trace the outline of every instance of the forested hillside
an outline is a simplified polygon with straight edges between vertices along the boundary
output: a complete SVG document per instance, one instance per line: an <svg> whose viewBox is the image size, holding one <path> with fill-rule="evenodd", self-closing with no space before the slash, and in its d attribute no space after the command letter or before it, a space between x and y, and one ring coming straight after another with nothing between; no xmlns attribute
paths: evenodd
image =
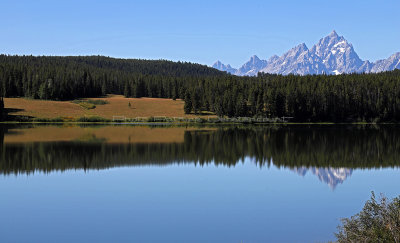
<svg viewBox="0 0 400 243"><path fill-rule="evenodd" d="M203 65L166 61L154 61L127 59L117 59L99 56L79 57L50 57L10 56L0 55L0 72L1 92L4 97L30 97L36 99L64 100L87 97L95 97L110 93L122 94L128 97L142 97L181 98L185 100L185 113L211 111L220 116L239 117L293 117L292 121L324 121L343 122L366 121L400 121L400 70L375 74L315 75L288 75L288 76L264 74L254 77L236 77Z"/></svg>
<svg viewBox="0 0 400 243"><path fill-rule="evenodd" d="M2 93L4 97L29 97L37 99L43 99L64 100L77 98L101 96L110 93L139 97L178 97L179 87L183 87L183 82L196 78L225 75L225 73L203 65L188 63L159 60L118 59L100 56L81 56L62 57L42 56L38 57L32 56L14 56L0 55L0 76Z"/></svg>

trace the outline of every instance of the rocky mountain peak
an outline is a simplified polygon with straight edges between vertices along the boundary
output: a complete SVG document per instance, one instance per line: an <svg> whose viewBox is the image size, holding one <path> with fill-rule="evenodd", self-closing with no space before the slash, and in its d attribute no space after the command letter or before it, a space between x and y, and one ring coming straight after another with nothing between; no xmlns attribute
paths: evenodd
<svg viewBox="0 0 400 243"><path fill-rule="evenodd" d="M253 55L250 60L250 61L254 63L260 61L260 60L257 55Z"/></svg>
<svg viewBox="0 0 400 243"><path fill-rule="evenodd" d="M308 50L308 48L305 43L302 43L298 45L291 49L289 52L292 51L296 53L301 53Z"/></svg>
<svg viewBox="0 0 400 243"><path fill-rule="evenodd" d="M248 62L247 62L238 69L236 74L244 76L253 76L257 75L258 71L262 69L267 65L267 61L265 60L261 60L255 55L253 55Z"/></svg>
<svg viewBox="0 0 400 243"><path fill-rule="evenodd" d="M296 46L285 53L281 57L275 55L266 60L261 60L255 55L247 62L238 69L236 69L218 62L212 66L218 69L229 72L236 75L247 76L255 75L259 72L283 74L284 75L293 73L302 75L327 73L325 74L337 74L359 72L378 72L387 71L395 69L400 69L400 52L393 55L386 59L377 61L374 63L361 60L355 51L352 45L343 36L339 36L334 29L331 33L321 39L309 50L304 42Z"/></svg>
<svg viewBox="0 0 400 243"><path fill-rule="evenodd" d="M235 73L237 70L231 67L232 66L228 64L228 65L223 64L222 62L218 60L218 61L215 62L212 66L212 67L221 71L225 71L229 73L235 74Z"/></svg>
<svg viewBox="0 0 400 243"><path fill-rule="evenodd" d="M338 38L339 36L335 30L332 30L332 31L328 36L335 38Z"/></svg>

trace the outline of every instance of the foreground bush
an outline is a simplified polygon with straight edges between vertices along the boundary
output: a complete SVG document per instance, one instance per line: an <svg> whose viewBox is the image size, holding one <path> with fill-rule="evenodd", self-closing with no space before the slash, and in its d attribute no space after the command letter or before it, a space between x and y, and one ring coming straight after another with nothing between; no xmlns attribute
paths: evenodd
<svg viewBox="0 0 400 243"><path fill-rule="evenodd" d="M372 191L371 199L366 202L362 211L351 218L342 219L342 225L338 227L339 232L335 234L339 242L347 243L348 242L393 242L397 243L400 242L400 196L390 201L382 195L380 201L376 201L375 195Z"/></svg>

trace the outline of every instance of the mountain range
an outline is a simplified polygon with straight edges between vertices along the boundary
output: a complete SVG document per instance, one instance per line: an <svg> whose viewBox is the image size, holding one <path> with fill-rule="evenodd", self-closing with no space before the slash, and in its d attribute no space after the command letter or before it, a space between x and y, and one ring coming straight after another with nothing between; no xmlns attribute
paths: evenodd
<svg viewBox="0 0 400 243"><path fill-rule="evenodd" d="M224 64L219 61L215 62L211 67L239 76L256 76L259 72L285 75L290 74L297 74L301 75L314 74L331 74L354 73L373 73L385 71L390 71L396 69L400 69L400 51L394 54L388 58L374 62L361 60L355 51L352 45L343 36L339 36L336 31L332 31L329 35L323 38L310 49L303 43L289 50L281 56L275 55L266 60L261 60L255 55L250 58L250 60L237 69Z"/></svg>

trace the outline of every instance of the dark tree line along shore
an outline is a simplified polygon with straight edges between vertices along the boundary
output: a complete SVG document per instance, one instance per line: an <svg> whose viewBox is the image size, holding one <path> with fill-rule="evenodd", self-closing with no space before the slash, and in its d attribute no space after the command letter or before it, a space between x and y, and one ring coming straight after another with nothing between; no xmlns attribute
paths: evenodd
<svg viewBox="0 0 400 243"><path fill-rule="evenodd" d="M260 74L256 77L237 77L203 65L160 60L155 61L128 59L117 59L99 56L73 57L52 57L14 56L0 55L0 83L1 94L5 97L28 97L36 99L67 100L88 97L96 97L111 93L124 95L128 97L144 97L185 99L185 113L208 111L215 112L218 116L241 117L293 117L292 121L304 122L308 121L315 122L327 121L338 122L371 121L379 122L392 121L400 121L400 70L375 74L315 75L300 76L291 74L287 76L266 74Z"/></svg>
<svg viewBox="0 0 400 243"><path fill-rule="evenodd" d="M217 165L234 166L246 158L251 158L260 168L272 166L291 168L311 167L324 168L339 168L362 169L396 167L400 166L400 128L396 126L384 126L380 127L364 126L331 126L327 127L315 125L309 127L292 125L285 127L248 126L240 128L220 128L214 131L197 130L185 132L183 143L108 143L105 139L92 136L93 140L78 141L78 140L54 142L5 143L5 136L13 131L3 126L0 130L0 174L28 174L37 171L49 172L58 170L62 171L70 169L102 169L122 166L163 165L184 163L189 164L206 165L212 163Z"/></svg>

